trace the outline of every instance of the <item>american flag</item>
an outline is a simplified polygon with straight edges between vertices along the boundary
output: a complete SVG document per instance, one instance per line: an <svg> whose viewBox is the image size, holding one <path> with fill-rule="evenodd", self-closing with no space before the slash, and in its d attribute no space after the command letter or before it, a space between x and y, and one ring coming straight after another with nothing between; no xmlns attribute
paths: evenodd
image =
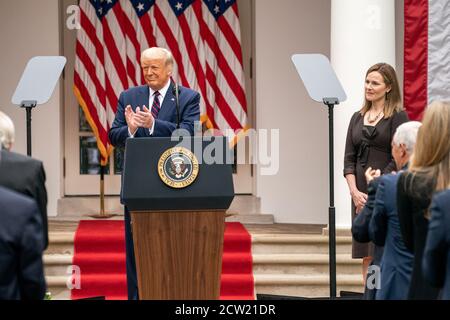
<svg viewBox="0 0 450 320"><path fill-rule="evenodd" d="M405 22L404 37L404 104L411 120L421 120L427 105L436 100L446 101L450 100L450 51L450 43L448 39L450 35L450 3L446 0L404 0L404 17Z"/></svg>
<svg viewBox="0 0 450 320"><path fill-rule="evenodd" d="M239 15L236 0L80 0L80 29L77 34L75 70L74 77L74 92L97 138L97 142L102 158L102 164L106 164L112 148L108 140L108 131L114 119L118 98L121 92L133 86L145 84L140 65L140 53L147 48L156 46L168 48L173 54L175 62L173 77L175 81L195 90L201 94L201 120L210 128L217 129L224 133L233 132L230 137L235 138L247 128L247 110L240 33Z"/></svg>

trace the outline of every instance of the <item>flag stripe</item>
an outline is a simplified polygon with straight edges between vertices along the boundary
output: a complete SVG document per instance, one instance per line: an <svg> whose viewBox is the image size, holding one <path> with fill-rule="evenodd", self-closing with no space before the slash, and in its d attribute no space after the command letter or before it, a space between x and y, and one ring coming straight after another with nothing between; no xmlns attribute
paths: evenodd
<svg viewBox="0 0 450 320"><path fill-rule="evenodd" d="M213 72L209 66L207 66L206 69L207 70L206 75L209 83L214 91L217 104L229 125L232 129L236 130L242 127L241 125L231 110L228 104L225 100L222 94L219 89L215 80L215 76Z"/></svg>
<svg viewBox="0 0 450 320"><path fill-rule="evenodd" d="M87 41L87 39L80 39L80 41L84 45L94 45L96 49L97 58L98 58L102 65L104 65L104 53L103 46L97 36L96 30L94 26L91 22L86 14L83 10L80 10L80 22L82 29L78 33L78 37L80 38L80 34L86 34L89 38L90 42Z"/></svg>
<svg viewBox="0 0 450 320"><path fill-rule="evenodd" d="M98 77L98 81L105 87L104 91L107 97L107 101L106 105L113 110L116 109L115 105L117 98L114 92L107 76L105 76L103 49L98 39L95 35L95 32L85 33L83 29L81 29L78 35L81 41L77 40L76 51L79 59L83 61L84 65L92 64L98 59L101 63L95 63L95 68L90 67L86 69L91 70L90 74L91 78ZM83 12L82 11L81 20L81 24L84 25L86 30L90 31L94 30L91 24ZM80 53L79 50L83 50L86 56ZM104 93L100 89L97 89L100 94ZM89 37L91 41L83 41ZM74 72L78 72L77 67L76 67ZM78 48L79 45L82 48Z"/></svg>
<svg viewBox="0 0 450 320"><path fill-rule="evenodd" d="M237 59L240 63L240 65L241 69L243 64L242 53L240 43L225 17L226 13L225 15L219 18L217 22L223 35L224 35L235 55Z"/></svg>
<svg viewBox="0 0 450 320"><path fill-rule="evenodd" d="M85 30L92 42L94 42L97 49L97 58L100 63L96 63L98 68L103 68L104 77L110 81L114 90L114 94L116 97L115 101L124 88L121 83L118 75L109 55L108 51L103 49L105 45L103 41L103 31L101 27L101 23L90 5L86 9L85 6L86 0L82 0L80 3L81 21L81 25L82 29L78 32L80 39L84 46L89 45L89 42L83 40L82 34ZM95 62L95 58L91 56L91 60ZM94 25L98 25L95 29Z"/></svg>
<svg viewBox="0 0 450 320"><path fill-rule="evenodd" d="M85 81L82 81L80 77L79 78L78 73L74 73L74 82L76 86L82 95L85 102L89 110L90 115L97 125L97 128L99 132L101 142L102 141L106 141L105 139L107 138L107 134L98 117L97 109L91 98L87 89L85 86Z"/></svg>
<svg viewBox="0 0 450 320"><path fill-rule="evenodd" d="M215 77L213 81L218 84L217 88L221 93L222 96L226 97L227 109L224 113L225 119L229 114L228 110L230 110L235 117L243 112L243 109L233 92L231 90L226 81L225 76L217 66L217 61L214 56L209 47L206 48L207 56L207 65L212 71L211 77ZM242 123L242 127L244 127L245 123ZM245 116L242 121L245 122ZM232 118L230 121L234 121ZM242 118L238 118L242 120Z"/></svg>
<svg viewBox="0 0 450 320"><path fill-rule="evenodd" d="M218 63L218 67L221 69L227 80L228 85L232 88L232 90L240 102L241 106L246 110L246 106L245 93L243 88L237 79L235 75L229 66L226 59L221 50L218 43L216 38L209 28L206 22L202 19L200 10L197 8L195 11L200 22L200 31L208 46L210 47L216 58Z"/></svg>
<svg viewBox="0 0 450 320"><path fill-rule="evenodd" d="M428 104L435 100L446 101L450 100L450 43L449 39L450 35L450 2L446 1L434 1L429 2L428 19L428 88L427 92L428 96Z"/></svg>
<svg viewBox="0 0 450 320"><path fill-rule="evenodd" d="M126 40L131 42L131 45L126 45L127 51L127 68L128 74L133 81L133 85L136 86L141 83L140 72L140 63L139 65L141 48L139 43L137 37L136 31L128 18L125 14L123 10L120 6L116 5L113 9L122 33L126 36Z"/></svg>
<svg viewBox="0 0 450 320"><path fill-rule="evenodd" d="M405 0L404 6L405 12L404 59L404 104L411 120L420 120L423 112L427 104L427 89L428 81L427 77L428 71L428 0Z"/></svg>
<svg viewBox="0 0 450 320"><path fill-rule="evenodd" d="M127 74L123 59L116 45L113 34L106 19L103 19L102 23L104 38L104 42L112 61L113 61L113 66L116 70L123 87L127 89L128 85ZM116 35L118 30L114 30Z"/></svg>
<svg viewBox="0 0 450 320"><path fill-rule="evenodd" d="M178 71L183 85L190 87L186 76L184 67L182 57L177 41L172 33L171 29L157 5L154 5L154 15L158 26L161 31L164 35L166 41L173 56L177 63Z"/></svg>
<svg viewBox="0 0 450 320"><path fill-rule="evenodd" d="M111 85L109 78L105 73L105 63L104 52L103 47L96 35L95 30L85 13L81 10L81 21L82 29L78 32L78 37L81 38L78 42L80 46L81 45L86 49L86 47L91 47L95 46L95 53L88 53L89 58L92 63L98 59L99 63L95 63L96 70L91 76L97 75L101 75L105 80L105 85L109 84L109 88L114 88ZM109 102L115 110L115 105L118 99L117 100L118 95L115 94L114 90L105 90L108 97ZM91 40L87 42L85 37L87 37ZM94 50L85 50L87 52ZM117 76L114 76L114 79L117 79Z"/></svg>
<svg viewBox="0 0 450 320"><path fill-rule="evenodd" d="M149 48L147 47L153 47L157 45L156 39L153 34L153 27L150 20L150 16L148 15L144 15L140 20L143 32L147 40L148 46L145 47Z"/></svg>
<svg viewBox="0 0 450 320"><path fill-rule="evenodd" d="M206 80L205 75L203 71L203 66L202 66L199 58L198 51L191 34L191 29L188 23L184 14L179 17L180 26L182 30L188 54L192 63L196 77L198 86L203 97L203 99L206 105L206 109L207 113L210 117L214 118L214 112L210 101L208 98L206 91ZM196 24L197 29L200 28ZM193 24L191 22L191 27Z"/></svg>
<svg viewBox="0 0 450 320"><path fill-rule="evenodd" d="M106 109L100 101L100 99L96 91L95 81L89 74L83 63L82 64L81 59L77 61L77 69L81 71L79 73L85 75L82 77L80 77L85 85L88 94L90 95L88 100L93 102L93 104L96 108L97 112L98 123L105 129L107 122Z"/></svg>
<svg viewBox="0 0 450 320"><path fill-rule="evenodd" d="M77 69L80 69L78 64L80 61L83 63L84 67L87 71L87 74L91 79L95 86L96 93L96 97L98 97L99 101L102 106L106 105L106 94L104 89L98 78L96 76L96 68L89 57L83 46L77 41L76 49L76 53L80 59L76 62L77 64Z"/></svg>

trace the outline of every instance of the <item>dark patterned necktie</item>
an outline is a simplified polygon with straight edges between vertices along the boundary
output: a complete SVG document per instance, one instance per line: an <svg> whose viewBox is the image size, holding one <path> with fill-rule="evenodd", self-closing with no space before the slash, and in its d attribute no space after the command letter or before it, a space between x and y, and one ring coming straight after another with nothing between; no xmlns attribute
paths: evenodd
<svg viewBox="0 0 450 320"><path fill-rule="evenodd" d="M157 119L158 114L160 110L160 103L159 98L160 94L159 91L157 91L152 95L154 96L153 100L152 109L151 107L151 112L154 118Z"/></svg>

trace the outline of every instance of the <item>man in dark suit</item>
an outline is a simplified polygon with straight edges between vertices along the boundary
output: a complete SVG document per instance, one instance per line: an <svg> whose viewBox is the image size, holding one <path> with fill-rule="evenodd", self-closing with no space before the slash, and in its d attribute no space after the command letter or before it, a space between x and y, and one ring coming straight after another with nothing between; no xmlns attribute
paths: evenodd
<svg viewBox="0 0 450 320"><path fill-rule="evenodd" d="M397 199L396 201L397 190L398 174L389 174L382 176L379 180L379 185L376 194L375 204L369 226L369 232L372 242L379 246L383 246L384 249L380 264L381 271L380 288L376 293L376 300L402 300L407 299L407 294L410 283L413 266L413 256L405 246L401 233L397 210ZM416 141L418 131L422 123L415 121L410 121L399 126L393 138L392 145L392 153L398 170L406 169Z"/></svg>
<svg viewBox="0 0 450 320"><path fill-rule="evenodd" d="M4 187L33 198L37 203L41 217L43 229L44 249L48 247L48 233L47 210L47 193L45 185L46 176L42 161L40 161L11 151L12 145L14 141L14 126L12 121L7 115L0 111L0 134L1 138L0 143L0 186Z"/></svg>
<svg viewBox="0 0 450 320"><path fill-rule="evenodd" d="M434 196L431 205L431 218L428 227L428 233L423 258L423 275L431 285L437 288L442 288L442 294L441 299L446 300L450 300L450 189L439 193Z"/></svg>
<svg viewBox="0 0 450 320"><path fill-rule="evenodd" d="M177 119L176 102L174 86L170 79L174 63L172 55L168 50L161 48L151 48L144 51L141 56L141 65L147 85L131 88L120 95L116 116L109 133L109 138L114 147L123 147L128 138L145 137L170 137L177 127ZM200 120L200 94L194 91L180 86L179 91L180 121L180 129L187 130L192 136L194 133L194 122ZM128 299L133 300L138 299L137 278L132 235L130 221L130 214L125 207L125 226L127 270Z"/></svg>
<svg viewBox="0 0 450 320"><path fill-rule="evenodd" d="M406 249L401 236L397 214L396 197L397 174L391 174L380 176L380 171L369 168L366 173L366 177L368 184L368 200L361 213L355 218L352 228L353 237L360 242L373 242L375 246L374 254L371 265L380 267L381 275L377 275L380 286L379 290L368 288L366 283L364 299L405 299L412 269L412 256ZM392 143L392 153L397 169L400 170L406 167L415 144L418 129L422 123L414 121L401 124L395 132Z"/></svg>
<svg viewBox="0 0 450 320"><path fill-rule="evenodd" d="M0 300L43 300L45 295L46 288L42 257L44 246L41 217L38 211L35 201L28 197L2 187L0 187L0 263Z"/></svg>

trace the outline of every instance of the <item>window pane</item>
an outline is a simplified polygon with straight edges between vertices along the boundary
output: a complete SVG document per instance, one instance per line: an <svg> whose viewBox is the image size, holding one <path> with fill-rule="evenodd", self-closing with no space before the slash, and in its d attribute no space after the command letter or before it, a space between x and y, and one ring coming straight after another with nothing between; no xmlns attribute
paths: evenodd
<svg viewBox="0 0 450 320"><path fill-rule="evenodd" d="M97 148L96 139L95 137L80 137L80 175L100 175L100 153ZM105 175L109 174L109 165L105 169Z"/></svg>
<svg viewBox="0 0 450 320"><path fill-rule="evenodd" d="M92 132L92 130L89 124L86 119L83 109L80 106L79 109L79 131L82 132Z"/></svg>

